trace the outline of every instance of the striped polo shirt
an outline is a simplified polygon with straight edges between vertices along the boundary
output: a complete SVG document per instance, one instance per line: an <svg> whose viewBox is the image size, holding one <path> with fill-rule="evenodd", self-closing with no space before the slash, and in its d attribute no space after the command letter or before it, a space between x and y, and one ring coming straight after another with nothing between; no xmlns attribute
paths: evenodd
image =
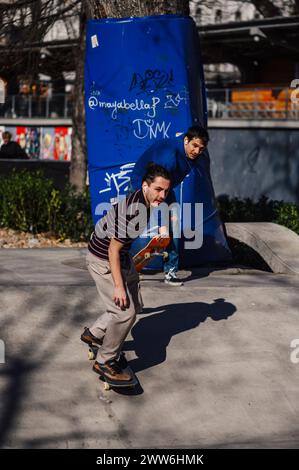
<svg viewBox="0 0 299 470"><path fill-rule="evenodd" d="M111 207L105 216L100 219L97 223L89 241L88 248L91 253L100 258L109 261L108 249L112 238L123 244L123 246L120 251L120 256L123 260L128 253L133 242L146 228L150 217L150 209L146 207L145 200L141 189L139 189L117 203ZM144 204L141 209L140 204Z"/></svg>

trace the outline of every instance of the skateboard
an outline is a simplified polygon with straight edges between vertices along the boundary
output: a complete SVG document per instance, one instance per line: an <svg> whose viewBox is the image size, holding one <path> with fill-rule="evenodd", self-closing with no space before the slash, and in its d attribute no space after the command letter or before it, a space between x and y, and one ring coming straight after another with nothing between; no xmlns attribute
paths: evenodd
<svg viewBox="0 0 299 470"><path fill-rule="evenodd" d="M165 249L170 243L170 238L168 237L154 236L149 242L149 243L134 256L133 259L135 266L137 272L141 272L144 266L150 261L152 257L157 256L163 256L163 259L165 259L169 256Z"/></svg>

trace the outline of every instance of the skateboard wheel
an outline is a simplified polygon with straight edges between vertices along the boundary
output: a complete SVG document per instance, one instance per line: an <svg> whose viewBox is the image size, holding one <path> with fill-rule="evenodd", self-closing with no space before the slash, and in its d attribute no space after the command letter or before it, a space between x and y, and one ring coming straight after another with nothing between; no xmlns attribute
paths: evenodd
<svg viewBox="0 0 299 470"><path fill-rule="evenodd" d="M109 389L110 391L110 385L106 382L104 382L104 390L108 391Z"/></svg>
<svg viewBox="0 0 299 470"><path fill-rule="evenodd" d="M144 257L145 259L149 259L150 257L150 253L145 253Z"/></svg>
<svg viewBox="0 0 299 470"><path fill-rule="evenodd" d="M95 359L95 355L93 351L90 349L88 353L88 358L89 360L93 360Z"/></svg>
<svg viewBox="0 0 299 470"><path fill-rule="evenodd" d="M163 252L163 258L164 260L168 258L168 252Z"/></svg>

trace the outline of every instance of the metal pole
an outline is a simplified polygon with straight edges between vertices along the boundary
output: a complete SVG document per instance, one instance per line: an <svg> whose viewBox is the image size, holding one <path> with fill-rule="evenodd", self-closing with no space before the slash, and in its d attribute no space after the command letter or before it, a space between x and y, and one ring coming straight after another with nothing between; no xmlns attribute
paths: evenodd
<svg viewBox="0 0 299 470"><path fill-rule="evenodd" d="M68 117L67 116L67 96L68 95L64 94L64 118Z"/></svg>
<svg viewBox="0 0 299 470"><path fill-rule="evenodd" d="M254 94L254 118L257 119L258 119L258 109L257 105L258 107L257 100L257 90L255 87Z"/></svg>
<svg viewBox="0 0 299 470"><path fill-rule="evenodd" d="M15 95L12 95L12 99L11 110L12 117L14 118L16 117L15 110Z"/></svg>
<svg viewBox="0 0 299 470"><path fill-rule="evenodd" d="M49 96L47 96L46 99L46 116L48 119L49 115Z"/></svg>
<svg viewBox="0 0 299 470"><path fill-rule="evenodd" d="M29 95L28 106L28 115L31 119L32 115L32 95Z"/></svg>
<svg viewBox="0 0 299 470"><path fill-rule="evenodd" d="M229 90L227 87L225 90L225 104L226 112L226 116L225 116L226 118L229 117L229 111L228 113L229 105Z"/></svg>
<svg viewBox="0 0 299 470"><path fill-rule="evenodd" d="M288 88L286 88L285 91L285 118L287 121L288 117L288 105L289 97Z"/></svg>

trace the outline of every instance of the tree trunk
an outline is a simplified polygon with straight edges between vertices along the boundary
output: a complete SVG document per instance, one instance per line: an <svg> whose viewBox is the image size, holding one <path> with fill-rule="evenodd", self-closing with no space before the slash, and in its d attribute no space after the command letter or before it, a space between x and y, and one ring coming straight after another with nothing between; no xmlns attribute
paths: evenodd
<svg viewBox="0 0 299 470"><path fill-rule="evenodd" d="M110 17L117 18L135 16L146 16L164 14L180 14L189 15L189 0L124 0L117 2L114 0L88 0L89 7L93 18L101 18Z"/></svg>
<svg viewBox="0 0 299 470"><path fill-rule="evenodd" d="M74 95L73 120L72 147L72 157L70 175L70 181L80 192L84 189L86 182L86 171L87 167L86 160L87 151L86 148L85 125L84 92L84 62L85 40L85 29L86 19L91 18L97 19L109 17L114 18L137 16L147 16L163 14L178 14L189 15L189 0L124 0L117 2L114 0L86 0L82 4L80 36L79 47L76 51L76 81Z"/></svg>
<svg viewBox="0 0 299 470"><path fill-rule="evenodd" d="M82 5L80 19L80 32L78 48L75 49L76 59L76 76L73 97L72 128L72 153L70 169L70 183L75 186L78 192L82 192L86 185L86 180L87 162L86 155L87 151L86 144L85 121L84 90L84 71L85 49L86 16L86 12L82 1Z"/></svg>

